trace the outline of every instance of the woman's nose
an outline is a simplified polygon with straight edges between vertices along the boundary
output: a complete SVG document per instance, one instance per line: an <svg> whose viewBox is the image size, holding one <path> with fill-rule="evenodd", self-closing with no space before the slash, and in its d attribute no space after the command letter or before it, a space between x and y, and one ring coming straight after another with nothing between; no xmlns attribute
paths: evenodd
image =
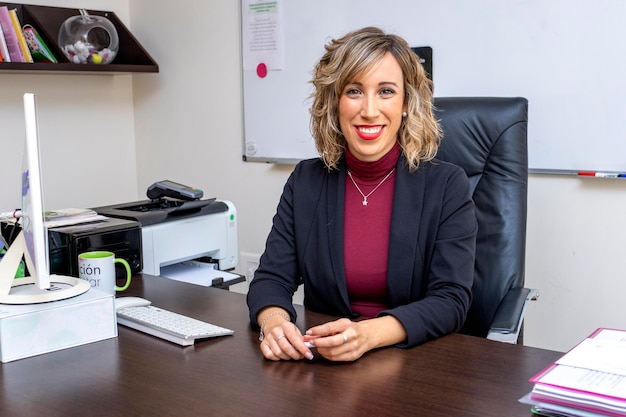
<svg viewBox="0 0 626 417"><path fill-rule="evenodd" d="M365 96L362 102L361 116L365 118L372 118L377 116L379 110L377 101L375 97Z"/></svg>

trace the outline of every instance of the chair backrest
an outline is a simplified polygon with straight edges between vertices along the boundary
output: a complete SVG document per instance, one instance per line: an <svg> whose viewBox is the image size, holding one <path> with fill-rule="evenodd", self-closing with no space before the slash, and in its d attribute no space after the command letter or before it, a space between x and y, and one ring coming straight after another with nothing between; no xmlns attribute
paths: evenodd
<svg viewBox="0 0 626 417"><path fill-rule="evenodd" d="M528 160L527 153L527 135L528 103L525 98L479 97L435 98L436 116L440 121L444 135L437 158L458 165L465 170L470 180L478 223L478 230L472 304L462 333L485 337L498 305L509 289L523 287L524 281L527 205Z"/></svg>

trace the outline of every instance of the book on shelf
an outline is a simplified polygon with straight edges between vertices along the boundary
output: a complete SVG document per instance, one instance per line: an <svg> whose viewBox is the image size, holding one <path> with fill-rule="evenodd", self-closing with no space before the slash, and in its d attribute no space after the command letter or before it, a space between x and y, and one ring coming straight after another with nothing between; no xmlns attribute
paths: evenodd
<svg viewBox="0 0 626 417"><path fill-rule="evenodd" d="M10 58L10 62L24 62L24 58L20 48L17 36L15 32L9 11L8 6L0 6L0 24L7 46L7 51Z"/></svg>
<svg viewBox="0 0 626 417"><path fill-rule="evenodd" d="M10 9L9 12L11 20L18 42L18 44L24 58L24 62L29 63L33 63L33 59L23 33L21 24L16 9Z"/></svg>
<svg viewBox="0 0 626 417"><path fill-rule="evenodd" d="M1 26L0 27L0 56L4 62L10 62L10 59L6 42L4 35L4 33Z"/></svg>
<svg viewBox="0 0 626 417"><path fill-rule="evenodd" d="M530 380L534 385L532 391L520 401L530 404L534 407L533 411L541 415L598 416L611 416L626 417L626 331L606 328L599 328L571 350L545 369L533 376Z"/></svg>
<svg viewBox="0 0 626 417"><path fill-rule="evenodd" d="M25 24L22 29L24 37L32 56L34 62L44 62L59 63L41 37L34 27L31 25Z"/></svg>

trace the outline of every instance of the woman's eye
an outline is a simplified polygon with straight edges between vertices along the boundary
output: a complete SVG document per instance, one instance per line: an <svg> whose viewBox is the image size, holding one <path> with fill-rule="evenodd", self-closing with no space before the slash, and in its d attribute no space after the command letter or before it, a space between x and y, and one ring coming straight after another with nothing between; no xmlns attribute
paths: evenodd
<svg viewBox="0 0 626 417"><path fill-rule="evenodd" d="M345 94L351 96L357 95L361 92L358 89L354 88L351 88L347 89Z"/></svg>
<svg viewBox="0 0 626 417"><path fill-rule="evenodd" d="M395 94L395 92L394 90L389 88L384 88L386 89L381 90L381 95L385 96L389 96Z"/></svg>

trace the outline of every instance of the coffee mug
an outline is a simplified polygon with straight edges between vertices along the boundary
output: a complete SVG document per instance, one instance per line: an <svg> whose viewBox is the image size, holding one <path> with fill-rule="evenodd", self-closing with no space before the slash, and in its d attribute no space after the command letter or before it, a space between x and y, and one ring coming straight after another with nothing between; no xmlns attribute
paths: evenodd
<svg viewBox="0 0 626 417"><path fill-rule="evenodd" d="M131 282L131 270L127 261L120 258L115 258L114 252L104 251L94 251L78 254L78 266L79 278L89 281L92 287L100 290L106 293L114 295L116 291L122 291L127 289ZM126 277L125 284L121 287L116 285L116 275L115 264L120 263L125 267L126 273Z"/></svg>

